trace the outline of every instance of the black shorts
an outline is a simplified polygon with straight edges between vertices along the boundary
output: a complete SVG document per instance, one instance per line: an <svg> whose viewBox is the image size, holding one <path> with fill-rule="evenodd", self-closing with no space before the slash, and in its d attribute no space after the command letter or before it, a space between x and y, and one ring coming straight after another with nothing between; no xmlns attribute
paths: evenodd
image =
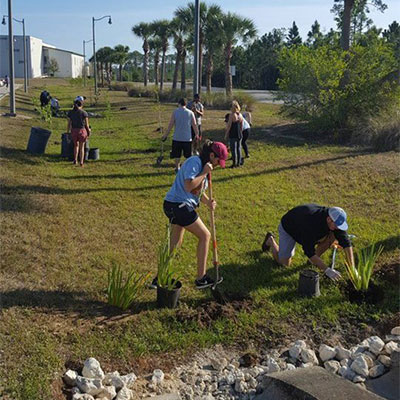
<svg viewBox="0 0 400 400"><path fill-rule="evenodd" d="M165 200L163 206L165 215L167 216L171 224L178 225L184 227L190 225L195 222L198 218L197 213L193 207L188 205L184 203L178 203L170 202Z"/></svg>
<svg viewBox="0 0 400 400"><path fill-rule="evenodd" d="M184 157L187 158L191 157L192 153L192 142L188 142L174 141L173 139L172 144L172 149L170 154L170 158L172 159L176 158L180 158L183 152Z"/></svg>

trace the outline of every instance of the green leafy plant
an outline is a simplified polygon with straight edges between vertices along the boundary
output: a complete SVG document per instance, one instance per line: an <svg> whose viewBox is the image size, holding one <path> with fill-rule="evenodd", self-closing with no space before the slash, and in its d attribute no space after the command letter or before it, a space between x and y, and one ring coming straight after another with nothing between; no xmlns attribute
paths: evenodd
<svg viewBox="0 0 400 400"><path fill-rule="evenodd" d="M369 285L370 281L376 261L383 251L383 246L379 246L378 250L375 248L375 244L374 244L366 248L358 250L356 259L354 267L347 262L346 263L346 270L349 278L354 287L358 291L364 291L368 290Z"/></svg>
<svg viewBox="0 0 400 400"><path fill-rule="evenodd" d="M107 288L108 304L119 307L124 310L128 309L132 304L144 287L151 273L140 274L132 269L125 279L122 268L114 263L108 273L108 286Z"/></svg>
<svg viewBox="0 0 400 400"><path fill-rule="evenodd" d="M108 97L107 96L106 103L106 108L103 113L103 115L105 118L107 122L109 122L113 119L113 115L112 110L111 103Z"/></svg>
<svg viewBox="0 0 400 400"><path fill-rule="evenodd" d="M176 265L174 263L176 251L170 252L170 226L168 225L165 237L159 247L158 262L158 273L157 277L159 286L168 290L172 290L175 289L176 283L180 278L178 277L176 269Z"/></svg>

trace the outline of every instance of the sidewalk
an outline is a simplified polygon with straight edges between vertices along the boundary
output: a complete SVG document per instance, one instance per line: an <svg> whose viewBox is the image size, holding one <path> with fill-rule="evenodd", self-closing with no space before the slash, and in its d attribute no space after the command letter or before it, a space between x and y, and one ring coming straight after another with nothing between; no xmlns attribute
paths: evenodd
<svg viewBox="0 0 400 400"><path fill-rule="evenodd" d="M1 88L0 86L0 100L4 97L8 95L9 93L9 87L7 88L6 86L2 86ZM23 85L19 84L16 84L15 86L15 90L17 90Z"/></svg>

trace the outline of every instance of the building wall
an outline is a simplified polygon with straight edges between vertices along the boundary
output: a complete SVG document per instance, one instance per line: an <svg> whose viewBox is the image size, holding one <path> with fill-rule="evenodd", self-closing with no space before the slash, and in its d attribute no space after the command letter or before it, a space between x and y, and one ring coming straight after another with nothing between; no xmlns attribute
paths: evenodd
<svg viewBox="0 0 400 400"><path fill-rule="evenodd" d="M44 51L43 53L46 58L44 61L44 72L46 75L50 75L50 72L48 70L48 66L52 58L57 61L59 70L54 73L55 77L65 78L66 77L72 77L72 54L67 52L61 51L57 49L49 48L44 47Z"/></svg>
<svg viewBox="0 0 400 400"><path fill-rule="evenodd" d="M34 37L30 36L28 42L28 66L29 78L35 78L43 76L42 70L43 72L42 57L42 40Z"/></svg>
<svg viewBox="0 0 400 400"><path fill-rule="evenodd" d="M72 78L81 77L83 73L84 61L83 57L75 54L72 54Z"/></svg>

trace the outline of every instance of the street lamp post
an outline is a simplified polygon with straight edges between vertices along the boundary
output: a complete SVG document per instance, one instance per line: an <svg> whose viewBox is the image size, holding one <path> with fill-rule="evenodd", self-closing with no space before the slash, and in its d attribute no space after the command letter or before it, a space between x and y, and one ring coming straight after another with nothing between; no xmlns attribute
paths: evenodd
<svg viewBox="0 0 400 400"><path fill-rule="evenodd" d="M194 49L194 66L193 89L193 95L199 93L200 81L199 74L201 77L201 71L199 71L200 57L199 39L200 29L200 0L195 0L195 26Z"/></svg>
<svg viewBox="0 0 400 400"><path fill-rule="evenodd" d="M84 60L83 73L83 77L84 87L86 87L86 61L85 63L86 54L85 47L86 43L89 43L93 41L93 39L89 40L86 40L88 41L83 40L83 52Z"/></svg>
<svg viewBox="0 0 400 400"><path fill-rule="evenodd" d="M8 0L8 19L9 27L8 25L9 37L9 68L10 90L9 94L10 98L10 111L9 116L16 116L15 99L15 88L14 57L14 45L13 40L12 17L12 1Z"/></svg>
<svg viewBox="0 0 400 400"><path fill-rule="evenodd" d="M24 19L20 20L16 19L17 18L12 18L13 21L20 23L22 23L23 29L23 46L24 66L24 90L25 94L27 92L28 84L28 73L27 68L28 70L27 59L26 42L25 27L25 23ZM3 15L2 25L6 25L6 21L7 15Z"/></svg>
<svg viewBox="0 0 400 400"><path fill-rule="evenodd" d="M111 26L112 22L110 14L102 17L97 19L93 17L92 18L92 34L93 48L94 74L94 82L95 94L97 95L98 90L97 85L97 72L96 57L95 38L95 22L107 18L109 19L108 22Z"/></svg>

